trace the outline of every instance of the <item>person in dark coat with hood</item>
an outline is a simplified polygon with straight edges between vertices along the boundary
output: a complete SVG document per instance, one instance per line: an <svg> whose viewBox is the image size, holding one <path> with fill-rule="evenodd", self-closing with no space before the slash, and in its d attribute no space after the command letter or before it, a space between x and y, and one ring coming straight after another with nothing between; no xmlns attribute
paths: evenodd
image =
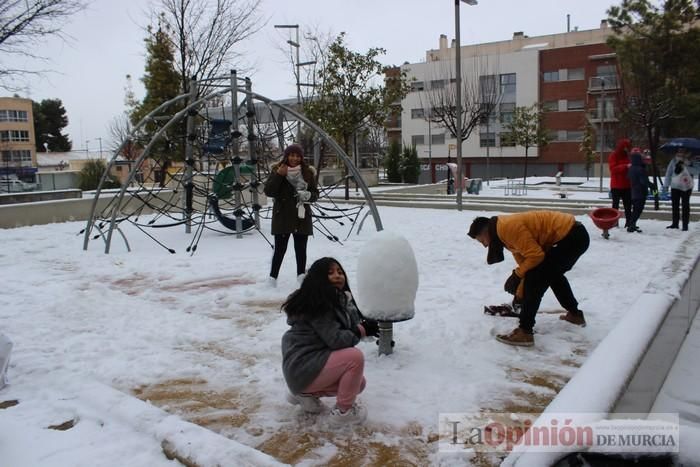
<svg viewBox="0 0 700 467"><path fill-rule="evenodd" d="M619 209L620 200L622 200L625 214L625 227L629 227L629 221L631 217L631 199L630 182L628 176L628 170L631 164L629 156L629 152L631 148L631 143L629 139L623 138L618 141L615 150L609 155L608 162L610 174L610 184L612 200L612 208Z"/></svg>
<svg viewBox="0 0 700 467"><path fill-rule="evenodd" d="M630 181L631 189L631 196L632 208L631 217L628 223L627 232L642 232L637 223L644 209L646 200L648 193L648 189L653 186L649 181L645 165L643 161L641 151L637 148L633 148L631 154L631 165L628 171L628 177Z"/></svg>
<svg viewBox="0 0 700 467"><path fill-rule="evenodd" d="M296 259L298 281L302 281L306 268L306 254L308 237L313 234L312 213L309 204L315 202L318 198L319 194L317 186L315 169L304 161L304 150L299 144L292 144L285 149L282 161L271 167L271 173L264 187L264 191L267 196L274 198L271 233L274 237L274 250L270 273L270 283L274 286L276 282L287 247L290 236L293 236Z"/></svg>

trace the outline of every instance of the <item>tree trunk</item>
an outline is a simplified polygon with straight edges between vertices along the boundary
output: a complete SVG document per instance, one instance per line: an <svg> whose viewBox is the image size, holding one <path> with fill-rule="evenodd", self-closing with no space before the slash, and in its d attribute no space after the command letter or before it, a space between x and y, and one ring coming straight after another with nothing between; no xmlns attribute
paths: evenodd
<svg viewBox="0 0 700 467"><path fill-rule="evenodd" d="M345 183L345 195L344 199L349 201L349 183L348 170L347 166L343 160L343 170L342 172L344 177ZM349 153L349 136L344 135L343 140L343 149L346 155Z"/></svg>
<svg viewBox="0 0 700 467"><path fill-rule="evenodd" d="M525 162L524 171L523 186L527 185L526 184L527 173L528 163L528 151L529 147L527 146L525 146Z"/></svg>

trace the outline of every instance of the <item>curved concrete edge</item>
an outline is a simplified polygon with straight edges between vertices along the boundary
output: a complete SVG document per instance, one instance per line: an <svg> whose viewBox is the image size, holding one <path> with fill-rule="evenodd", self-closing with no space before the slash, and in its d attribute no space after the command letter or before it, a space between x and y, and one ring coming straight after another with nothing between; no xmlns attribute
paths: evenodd
<svg viewBox="0 0 700 467"><path fill-rule="evenodd" d="M649 411L672 365L694 316L700 296L700 287L691 287L700 273L700 241L694 234L685 240L674 257L667 262L660 275L654 278L618 323L600 343L573 377L552 401L534 423L532 428L549 426L550 414L571 413L574 424L592 422L603 419L611 413L640 413ZM526 446L516 446L504 460L501 466L526 467L551 466L567 454L566 452L537 452ZM692 317L689 310L694 306Z"/></svg>
<svg viewBox="0 0 700 467"><path fill-rule="evenodd" d="M89 382L80 386L72 396L81 402L94 408L97 413L108 415L139 432L147 436L153 436L161 445L165 454L189 465L200 467L217 467L231 465L250 467L282 466L287 464L280 463L270 456L253 448L232 440L200 426L183 420L179 417L168 413L148 403L98 382Z"/></svg>

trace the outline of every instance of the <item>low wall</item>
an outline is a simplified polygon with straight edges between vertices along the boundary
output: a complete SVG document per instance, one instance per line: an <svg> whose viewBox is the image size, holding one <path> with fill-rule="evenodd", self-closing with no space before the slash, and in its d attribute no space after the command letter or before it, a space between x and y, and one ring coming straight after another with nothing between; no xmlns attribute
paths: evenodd
<svg viewBox="0 0 700 467"><path fill-rule="evenodd" d="M6 194L0 194L0 205L14 204L19 203L27 203L41 201L68 199L82 198L82 191L78 189L65 189L67 190L46 191L19 192Z"/></svg>
<svg viewBox="0 0 700 467"><path fill-rule="evenodd" d="M93 200L92 192L85 192L88 197L84 198L51 200L0 205L0 228L11 228L35 225L41 225L59 222L79 221L88 219ZM102 211L112 199L116 196L117 192L102 192L98 201L97 210ZM162 199L166 199L170 202L179 203L178 199L168 196L171 190L161 190L159 195ZM136 204L140 205L143 203L139 200L130 203L126 199L124 204L132 210ZM251 203L252 195L248 192L243 192L243 202ZM259 197L259 203L264 207L267 203L267 198L262 193ZM155 211L150 207L146 206L141 212L147 215ZM206 200L202 197L194 197L203 206ZM160 205L163 201L151 200L151 204ZM81 190L67 190L72 192L76 191L81 194Z"/></svg>
<svg viewBox="0 0 700 467"><path fill-rule="evenodd" d="M41 201L0 206L0 228L11 228L35 225L41 225L60 222L88 220L94 197L85 198ZM97 204L97 211L103 210L116 195L116 193L102 193ZM141 212L148 214L154 212L150 207L145 207ZM161 194L166 193L161 190Z"/></svg>

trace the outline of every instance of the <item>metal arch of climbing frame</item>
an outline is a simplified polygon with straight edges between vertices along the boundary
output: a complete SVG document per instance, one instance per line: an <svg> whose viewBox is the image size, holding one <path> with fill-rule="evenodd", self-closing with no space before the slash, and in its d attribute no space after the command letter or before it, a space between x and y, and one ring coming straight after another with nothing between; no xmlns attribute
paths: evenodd
<svg viewBox="0 0 700 467"><path fill-rule="evenodd" d="M195 109L205 101L229 91L229 87L222 89L200 98L190 103L184 108L172 116L170 120L164 125L152 136L150 141L135 163L136 168L140 166L150 153L153 146L165 132L167 130L189 113L189 111ZM105 248L105 253L108 254L111 246L112 233L116 224L116 218L127 188L135 177L136 171L132 170L127 178L124 182L117 197L117 202L113 208L107 238L107 242ZM189 97L189 94L185 94L184 97Z"/></svg>
<svg viewBox="0 0 700 467"><path fill-rule="evenodd" d="M149 113L140 121L136 124L129 135L120 145L115 151L112 157L108 163L106 169L101 178L96 189L94 198L92 202L90 213L85 230L83 249L87 250L92 230L94 217L102 187L107 177L117 158L126 145L142 126L146 124L152 117L171 105L187 97L187 94L183 94L165 102Z"/></svg>
<svg viewBox="0 0 700 467"><path fill-rule="evenodd" d="M236 91L246 94L248 99L256 99L269 105L277 107L285 112L294 116L313 130L332 147L348 168L365 197L374 220L377 231L383 230L381 219L375 203L367 186L359 172L343 149L323 130L317 125L295 110L259 94L255 93L248 89L236 85ZM149 154L153 146L163 133L171 127L191 110L195 109L208 100L228 92L234 92L232 84L197 99L178 112L152 136L150 141L142 153L134 162L134 167L140 167ZM132 170L122 185L113 208L105 248L105 254L109 253L113 231L116 225L116 218L127 188L133 181L137 170ZM86 230L84 248L87 249L90 227L98 200L101 187L108 174L105 170L93 202L93 206ZM149 119L151 115L177 101L189 97L189 94L183 94L163 104L144 118L132 132L132 134ZM126 142L125 140L115 154L110 164L114 161ZM237 79L244 81L241 77Z"/></svg>

